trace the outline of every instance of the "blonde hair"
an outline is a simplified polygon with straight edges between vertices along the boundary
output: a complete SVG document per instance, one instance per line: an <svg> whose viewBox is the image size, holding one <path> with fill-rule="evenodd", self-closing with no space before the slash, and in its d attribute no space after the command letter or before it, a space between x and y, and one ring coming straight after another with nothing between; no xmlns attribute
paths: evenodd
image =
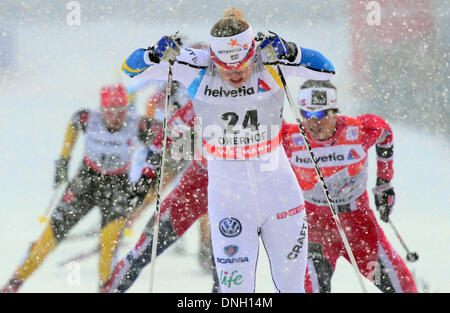
<svg viewBox="0 0 450 313"><path fill-rule="evenodd" d="M212 28L210 34L215 37L227 37L236 35L243 32L249 28L248 24L243 18L243 14L242 10L236 8L232 8L225 11L224 17L215 24Z"/></svg>

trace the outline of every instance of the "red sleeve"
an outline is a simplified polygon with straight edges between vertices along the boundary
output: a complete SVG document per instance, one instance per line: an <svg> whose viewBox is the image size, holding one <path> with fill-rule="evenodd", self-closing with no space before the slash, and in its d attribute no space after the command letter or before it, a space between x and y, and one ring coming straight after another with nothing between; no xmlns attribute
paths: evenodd
<svg viewBox="0 0 450 313"><path fill-rule="evenodd" d="M180 137L186 131L194 126L194 120L195 114L193 108L192 101L190 100L180 109L175 113L168 123L168 131L167 135L168 139L167 144L170 145L172 141ZM161 128L153 143L154 146L161 148L163 139L163 129Z"/></svg>
<svg viewBox="0 0 450 313"><path fill-rule="evenodd" d="M298 126L295 124L289 124L284 121L283 120L282 129L282 143L288 159L291 159L292 155L292 147L290 137L290 133L291 133L293 129L298 130Z"/></svg>
<svg viewBox="0 0 450 313"><path fill-rule="evenodd" d="M386 180L391 180L394 174L393 165L393 133L391 128L388 123L378 116L369 114L365 114L358 117L362 125L363 146L367 151L371 146L376 145L377 163L377 177Z"/></svg>

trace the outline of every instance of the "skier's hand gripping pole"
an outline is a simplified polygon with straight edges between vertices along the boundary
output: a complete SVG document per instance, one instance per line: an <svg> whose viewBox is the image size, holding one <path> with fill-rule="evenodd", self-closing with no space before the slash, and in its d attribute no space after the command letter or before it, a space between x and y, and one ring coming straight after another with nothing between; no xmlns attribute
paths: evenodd
<svg viewBox="0 0 450 313"><path fill-rule="evenodd" d="M180 50L182 45L181 37L178 35L178 31L174 34L169 36L163 36L156 44L149 48L149 53L150 51L149 57L153 62L158 63L161 61L172 63L176 60L176 57L180 54Z"/></svg>
<svg viewBox="0 0 450 313"><path fill-rule="evenodd" d="M345 248L350 260L363 292L367 294L367 291L360 274L355 257L352 252L351 248L333 204L327 186L319 168L310 143L307 137L306 132L301 121L301 117L299 112L296 108L293 101L286 81L278 63L277 66L277 70L290 106L295 117L301 133L309 153L316 172L318 176L325 194L327 201L340 234L344 244ZM278 41L272 38L281 38L276 34L270 31L271 35L265 35L261 33L257 33L256 41L261 41L261 43L258 47L262 53L264 53L270 62L277 62L279 59L278 49L273 49L273 45L269 44L269 45L262 46L268 40L278 43ZM284 44L285 40L279 40L282 46ZM289 47L285 46L283 51L288 51Z"/></svg>

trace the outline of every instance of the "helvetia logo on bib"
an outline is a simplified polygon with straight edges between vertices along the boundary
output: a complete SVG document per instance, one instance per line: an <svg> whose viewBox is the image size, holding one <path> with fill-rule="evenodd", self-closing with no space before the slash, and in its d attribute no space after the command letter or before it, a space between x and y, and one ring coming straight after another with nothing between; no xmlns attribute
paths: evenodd
<svg viewBox="0 0 450 313"><path fill-rule="evenodd" d="M257 92L266 92L271 90L271 89L262 79L258 78L258 83Z"/></svg>
<svg viewBox="0 0 450 313"><path fill-rule="evenodd" d="M205 87L204 94L205 96L220 97L234 97L249 96L255 94L254 88L253 87L247 88L244 86L240 87L237 89L230 89L232 90L223 89L223 87L220 87L220 89L210 89L208 85Z"/></svg>
<svg viewBox="0 0 450 313"><path fill-rule="evenodd" d="M352 160L361 158L360 157L360 155L353 149L351 149L348 155L347 160Z"/></svg>

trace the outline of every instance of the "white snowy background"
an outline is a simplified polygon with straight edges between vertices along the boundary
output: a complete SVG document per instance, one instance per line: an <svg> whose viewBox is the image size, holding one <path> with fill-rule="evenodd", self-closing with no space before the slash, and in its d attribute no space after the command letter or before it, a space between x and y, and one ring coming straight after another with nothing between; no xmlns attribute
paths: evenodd
<svg viewBox="0 0 450 313"><path fill-rule="evenodd" d="M355 83L350 70L351 58L349 30L349 17L345 14L345 1L316 1L314 14L308 17L311 1L297 7L295 1L281 1L279 5L271 5L259 12L266 2L251 1L203 4L183 15L180 6L186 7L186 1L176 1L161 8L161 1L132 1L120 6L95 6L81 0L81 24L76 26L66 25L67 1L29 1L31 8L8 1L0 3L0 35L4 46L8 37L8 46L2 50L4 63L0 71L0 286L6 282L25 254L31 242L37 239L44 227L37 219L45 210L53 193L54 160L59 156L66 126L72 114L80 108L94 108L98 106L98 91L103 84L114 82L123 60L136 48L147 47L165 34L170 34L178 30L192 42L207 39L209 30L213 23L222 16L223 10L237 3L247 9L246 16L255 30L273 30L287 39L303 46L321 51L335 63L337 75L333 82L338 88L338 102L344 114L354 115L369 111L354 97L351 86ZM421 291L450 292L450 263L448 242L450 238L450 203L448 194L450 170L448 133L424 131L413 123L390 120L394 131L395 141L395 173L394 184L397 195L397 202L392 218L411 251L416 251L420 257L416 263L407 263L417 279L417 285ZM96 238L64 242L49 256L45 262L26 282L21 292L96 292L98 287L98 255L90 257L71 268L58 265L61 261L94 248L98 242ZM183 242L185 254L177 254L173 246L156 260L155 292L210 292L212 284L211 276L202 273L197 258L199 243L199 225L195 224L186 234ZM339 259L332 283L333 292L361 292L351 266L344 259ZM273 292L273 287L265 252L261 249L257 275L256 292ZM126 238L118 253L120 258L133 246L153 210L151 206L134 226L134 236ZM97 227L100 215L94 209L70 234L75 234ZM147 292L149 285L149 267L147 267L129 292ZM388 224L380 222L387 236L402 257L406 254ZM83 141L79 140L72 160L70 174L74 173L80 161ZM371 150L369 188L373 187L375 180L375 152ZM441 126L447 126L449 121L447 102L442 105ZM291 92L295 95L302 80L289 80ZM439 21L448 23L448 12L437 10ZM138 110L143 110L146 91L138 97ZM444 55L440 70L448 72L448 63ZM154 16L170 15L164 24ZM366 285L370 292L380 292L367 281ZM289 24L283 22L283 15L289 10ZM145 7L150 17L146 18L138 10ZM286 117L292 121L290 111L286 106ZM402 69L391 68L392 74ZM295 21L295 9L300 17ZM421 113L417 111L417 119L421 120ZM131 81L122 75L126 84ZM118 1L104 1L112 5ZM442 91L428 90L429 94ZM321 9L325 14L317 14Z"/></svg>

